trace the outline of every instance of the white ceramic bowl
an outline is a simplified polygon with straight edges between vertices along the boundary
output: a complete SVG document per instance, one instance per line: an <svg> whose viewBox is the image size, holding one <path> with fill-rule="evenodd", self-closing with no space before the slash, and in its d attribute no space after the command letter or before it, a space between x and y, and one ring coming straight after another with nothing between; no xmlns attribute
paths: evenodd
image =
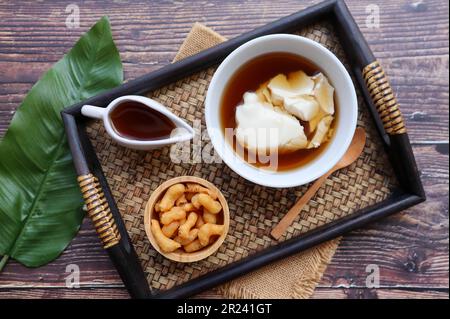
<svg viewBox="0 0 450 319"><path fill-rule="evenodd" d="M284 34L274 34L253 39L234 50L220 65L215 73L209 86L205 103L205 116L208 132L215 150L227 165L240 176L257 184L277 188L298 186L311 182L324 174L335 165L344 154L351 142L357 124L357 99L352 80L345 68L336 56L317 42L300 36ZM256 57L271 52L286 52L296 54L309 60L319 67L325 74L334 88L337 96L338 114L336 126L336 132L324 151L312 161L300 167L285 171L275 172L258 168L248 163L235 153L229 142L225 140L225 135L221 128L220 112L222 95L229 80L242 65Z"/></svg>

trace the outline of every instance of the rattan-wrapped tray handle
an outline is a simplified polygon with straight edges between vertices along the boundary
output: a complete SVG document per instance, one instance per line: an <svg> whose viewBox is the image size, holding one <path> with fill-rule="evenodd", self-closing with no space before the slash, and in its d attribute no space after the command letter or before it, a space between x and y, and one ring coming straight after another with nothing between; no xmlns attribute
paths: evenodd
<svg viewBox="0 0 450 319"><path fill-rule="evenodd" d="M387 77L384 71L378 61L374 61L364 68L362 74L372 101L375 106L383 124L385 131L390 135L404 134L406 131L404 120L400 111L399 106Z"/></svg>
<svg viewBox="0 0 450 319"><path fill-rule="evenodd" d="M80 187L86 206L88 214L92 221L99 237L102 242L105 249L111 248L119 243L121 237L118 229L107 201L101 188L97 178L92 174L78 176L78 180Z"/></svg>
<svg viewBox="0 0 450 319"><path fill-rule="evenodd" d="M376 60L363 68L362 72L362 76L365 82L368 94L367 97L371 99L376 110L381 120L384 130L389 136L387 152L392 164L395 168L396 173L401 185L411 193L415 194L421 198L425 198L425 194L420 179L420 175L416 165L412 148L410 144L404 120L392 88L386 75L379 62ZM408 165L404 165L405 160L412 164Z"/></svg>

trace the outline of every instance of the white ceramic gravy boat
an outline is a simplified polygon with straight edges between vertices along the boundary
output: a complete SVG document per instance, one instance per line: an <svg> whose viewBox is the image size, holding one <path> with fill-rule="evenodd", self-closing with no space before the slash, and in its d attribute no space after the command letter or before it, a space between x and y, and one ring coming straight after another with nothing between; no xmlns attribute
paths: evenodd
<svg viewBox="0 0 450 319"><path fill-rule="evenodd" d="M108 104L106 108L89 105L84 105L81 110L81 113L85 116L102 120L106 130L113 140L123 146L140 150L149 150L180 142L188 141L194 137L194 132L193 128L171 112L165 107L154 100L142 96L132 95L117 98ZM121 135L115 129L111 120L111 113L116 106L128 101L132 101L140 103L164 115L174 123L175 127L170 137L162 139L146 140L140 140L128 138Z"/></svg>

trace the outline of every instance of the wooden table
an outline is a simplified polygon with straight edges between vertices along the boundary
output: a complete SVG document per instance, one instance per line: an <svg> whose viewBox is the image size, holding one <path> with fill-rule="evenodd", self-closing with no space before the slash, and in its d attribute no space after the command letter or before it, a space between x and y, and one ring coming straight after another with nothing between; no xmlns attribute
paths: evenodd
<svg viewBox="0 0 450 319"><path fill-rule="evenodd" d="M347 0L349 7L376 56L384 66L398 95L428 198L427 202L349 234L344 239L314 294L313 298L449 298L449 243L448 216L449 184L449 89L448 84L449 50L448 45L449 27L448 2L444 0L421 1L413 0L394 1L390 0ZM45 71L68 51L81 34L103 15L109 15L115 39L123 61L126 79L132 79L170 63L187 33L195 21L201 22L230 38L316 3L318 1L268 0L236 1L120 1L76 1L80 9L80 28L68 29L65 23L67 1L25 2L0 1L0 135L4 134L14 113L27 92ZM37 269L28 269L13 261L9 262L0 275L0 298L56 298L93 297L120 298L128 296L106 253L102 249L89 220L85 219L82 229L61 257L48 265ZM78 264L81 270L81 289L65 289L66 268L67 264ZM365 289L366 269L367 264L379 264L381 277L379 289ZM366 6L377 3L380 9L380 29L366 28ZM214 290L204 293L199 297L218 297Z"/></svg>

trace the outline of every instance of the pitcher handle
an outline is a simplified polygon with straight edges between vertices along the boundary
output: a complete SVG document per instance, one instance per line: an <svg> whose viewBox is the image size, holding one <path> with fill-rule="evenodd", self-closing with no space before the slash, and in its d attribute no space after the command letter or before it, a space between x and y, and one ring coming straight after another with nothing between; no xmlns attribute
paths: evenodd
<svg viewBox="0 0 450 319"><path fill-rule="evenodd" d="M84 105L81 110L81 113L85 116L92 118L99 119L103 119L104 112L108 109L91 105Z"/></svg>

